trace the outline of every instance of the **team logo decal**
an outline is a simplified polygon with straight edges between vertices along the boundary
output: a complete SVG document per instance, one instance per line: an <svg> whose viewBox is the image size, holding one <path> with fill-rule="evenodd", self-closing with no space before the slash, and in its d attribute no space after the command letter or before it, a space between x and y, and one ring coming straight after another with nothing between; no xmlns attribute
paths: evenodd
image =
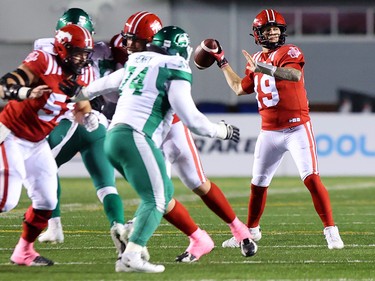
<svg viewBox="0 0 375 281"><path fill-rule="evenodd" d="M58 31L55 37L59 43L63 44L67 42L71 42L72 38L72 34L68 33L70 32L66 32L59 30Z"/></svg>
<svg viewBox="0 0 375 281"><path fill-rule="evenodd" d="M296 47L290 47L288 53L287 53L290 57L294 58L298 58L301 54L300 50Z"/></svg>
<svg viewBox="0 0 375 281"><path fill-rule="evenodd" d="M180 47L186 47L190 44L190 40L188 34L186 33L182 33L177 36L175 42L176 40L176 45Z"/></svg>
<svg viewBox="0 0 375 281"><path fill-rule="evenodd" d="M155 20L150 26L154 33L156 34L162 27L159 21Z"/></svg>
<svg viewBox="0 0 375 281"><path fill-rule="evenodd" d="M25 62L37 61L36 60L38 59L39 53L37 51L33 51L33 52L29 54L25 60Z"/></svg>

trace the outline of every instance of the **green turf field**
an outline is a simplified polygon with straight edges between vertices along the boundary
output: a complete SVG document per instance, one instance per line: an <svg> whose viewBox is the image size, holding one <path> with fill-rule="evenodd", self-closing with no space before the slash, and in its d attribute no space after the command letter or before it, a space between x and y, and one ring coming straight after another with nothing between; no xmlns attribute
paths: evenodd
<svg viewBox="0 0 375 281"><path fill-rule="evenodd" d="M182 253L188 245L188 239L164 220L150 241L148 246L151 256L151 261L166 265L166 271L160 274L116 273L114 269L116 255L109 233L109 226L89 179L62 179L62 218L65 236L65 243L56 245L35 243L37 251L56 262L53 267L31 268L17 266L9 264L9 258L15 245L19 239L22 216L29 202L24 192L19 205L14 211L0 215L0 281L17 280L75 280L79 281L108 280L275 280L375 280L375 178L363 177L331 178L325 177L323 181L329 190L335 219L346 247L341 250L328 250L322 232L322 225L313 207L310 195L299 179L294 178L275 178L269 190L267 205L261 222L263 238L258 244L258 254L248 259L242 256L239 249L222 249L220 243L231 236L228 227L208 210L198 197L175 180L175 197L184 203L197 223L211 235L216 244L215 250L194 264L180 264L174 262L175 256ZM218 178L214 180L223 190L241 220L246 221L249 189L249 178ZM124 202L126 218L131 219L139 200L134 192L124 181L119 179L118 187Z"/></svg>

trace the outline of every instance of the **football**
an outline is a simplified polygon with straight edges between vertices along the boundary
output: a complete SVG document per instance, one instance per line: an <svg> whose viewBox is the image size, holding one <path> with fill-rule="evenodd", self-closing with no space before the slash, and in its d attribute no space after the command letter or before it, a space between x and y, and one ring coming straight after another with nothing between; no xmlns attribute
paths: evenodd
<svg viewBox="0 0 375 281"><path fill-rule="evenodd" d="M197 68L202 70L207 68L211 66L215 61L215 58L208 53L211 52L218 52L219 48L217 44L215 39L205 39L195 48L194 55L194 64L195 64Z"/></svg>

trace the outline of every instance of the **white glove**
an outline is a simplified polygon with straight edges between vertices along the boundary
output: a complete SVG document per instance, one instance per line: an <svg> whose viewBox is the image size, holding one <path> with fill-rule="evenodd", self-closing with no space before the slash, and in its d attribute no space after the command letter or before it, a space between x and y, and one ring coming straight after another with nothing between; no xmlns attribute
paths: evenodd
<svg viewBox="0 0 375 281"><path fill-rule="evenodd" d="M220 121L218 124L219 127L217 133L217 137L221 139L226 140L228 139L233 141L237 143L239 142L240 135L239 128L235 126L225 123L225 121Z"/></svg>
<svg viewBox="0 0 375 281"><path fill-rule="evenodd" d="M88 132L92 132L96 130L99 126L99 120L95 113L91 112L87 113L85 113L83 120L83 125Z"/></svg>

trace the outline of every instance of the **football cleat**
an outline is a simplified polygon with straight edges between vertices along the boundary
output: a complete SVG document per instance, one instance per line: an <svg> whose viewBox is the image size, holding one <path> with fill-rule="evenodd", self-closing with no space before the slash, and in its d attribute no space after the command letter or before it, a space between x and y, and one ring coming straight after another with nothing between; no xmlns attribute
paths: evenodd
<svg viewBox="0 0 375 281"><path fill-rule="evenodd" d="M189 246L188 247L185 252L180 255L176 257L175 261L180 262L194 262L198 260L204 255L210 253L214 248L214 243L210 236L208 235L206 231L202 230L201 231L201 235L200 233L199 239L195 239L189 236L190 242Z"/></svg>
<svg viewBox="0 0 375 281"><path fill-rule="evenodd" d="M130 237L132 234L134 230L134 223L136 219L136 217L135 217L131 220L127 221L125 225L124 226L125 231L124 235L125 243L126 245L129 241ZM146 246L144 246L141 251L141 256L144 260L149 261L150 259L150 255Z"/></svg>
<svg viewBox="0 0 375 281"><path fill-rule="evenodd" d="M249 228L249 231L252 237L252 240L256 242L257 242L262 239L262 234L260 226L258 224L258 226L253 228Z"/></svg>
<svg viewBox="0 0 375 281"><path fill-rule="evenodd" d="M225 248L238 248L240 247L240 243L234 238L236 237L231 237L231 238L226 240L222 243L222 247Z"/></svg>
<svg viewBox="0 0 375 281"><path fill-rule="evenodd" d="M56 217L48 220L48 227L46 231L39 235L38 240L39 242L44 243L49 243L47 242L54 244L59 243L63 243L64 241L64 236L61 222L60 217Z"/></svg>
<svg viewBox="0 0 375 281"><path fill-rule="evenodd" d="M25 259L21 259L18 257L16 257L12 256L10 261L11 261L12 264L23 266L50 266L54 265L54 263L53 261L41 256L38 256L36 257L32 260L31 261L26 258Z"/></svg>
<svg viewBox="0 0 375 281"><path fill-rule="evenodd" d="M127 241L125 237L125 228L123 224L121 224L114 222L114 223L110 230L111 237L115 246L116 250L116 254L117 252L119 259L125 250Z"/></svg>
<svg viewBox="0 0 375 281"><path fill-rule="evenodd" d="M116 264L116 269L115 267L116 272L133 272L154 273L159 273L164 272L165 268L163 265L159 265L153 264L141 258L141 253L130 252L128 253L124 253L122 256L121 260L119 260Z"/></svg>
<svg viewBox="0 0 375 281"><path fill-rule="evenodd" d="M260 226L256 226L258 227L250 228L249 227L249 231L252 237L252 240L256 242L258 242L262 237L261 229ZM226 240L222 243L222 247L225 248L238 248L240 247L240 243L234 238L236 237L231 237L231 238Z"/></svg>
<svg viewBox="0 0 375 281"><path fill-rule="evenodd" d="M340 249L344 248L344 244L340 236L337 226L328 226L330 227L325 227L323 232L325 236L328 246L329 249Z"/></svg>
<svg viewBox="0 0 375 281"><path fill-rule="evenodd" d="M195 256L188 252L185 252L180 255L176 257L175 261L180 262L184 262L189 263L194 262L198 260Z"/></svg>
<svg viewBox="0 0 375 281"><path fill-rule="evenodd" d="M255 255L257 251L257 245L252 239L246 238L240 242L240 246L242 255L246 257L250 257Z"/></svg>

